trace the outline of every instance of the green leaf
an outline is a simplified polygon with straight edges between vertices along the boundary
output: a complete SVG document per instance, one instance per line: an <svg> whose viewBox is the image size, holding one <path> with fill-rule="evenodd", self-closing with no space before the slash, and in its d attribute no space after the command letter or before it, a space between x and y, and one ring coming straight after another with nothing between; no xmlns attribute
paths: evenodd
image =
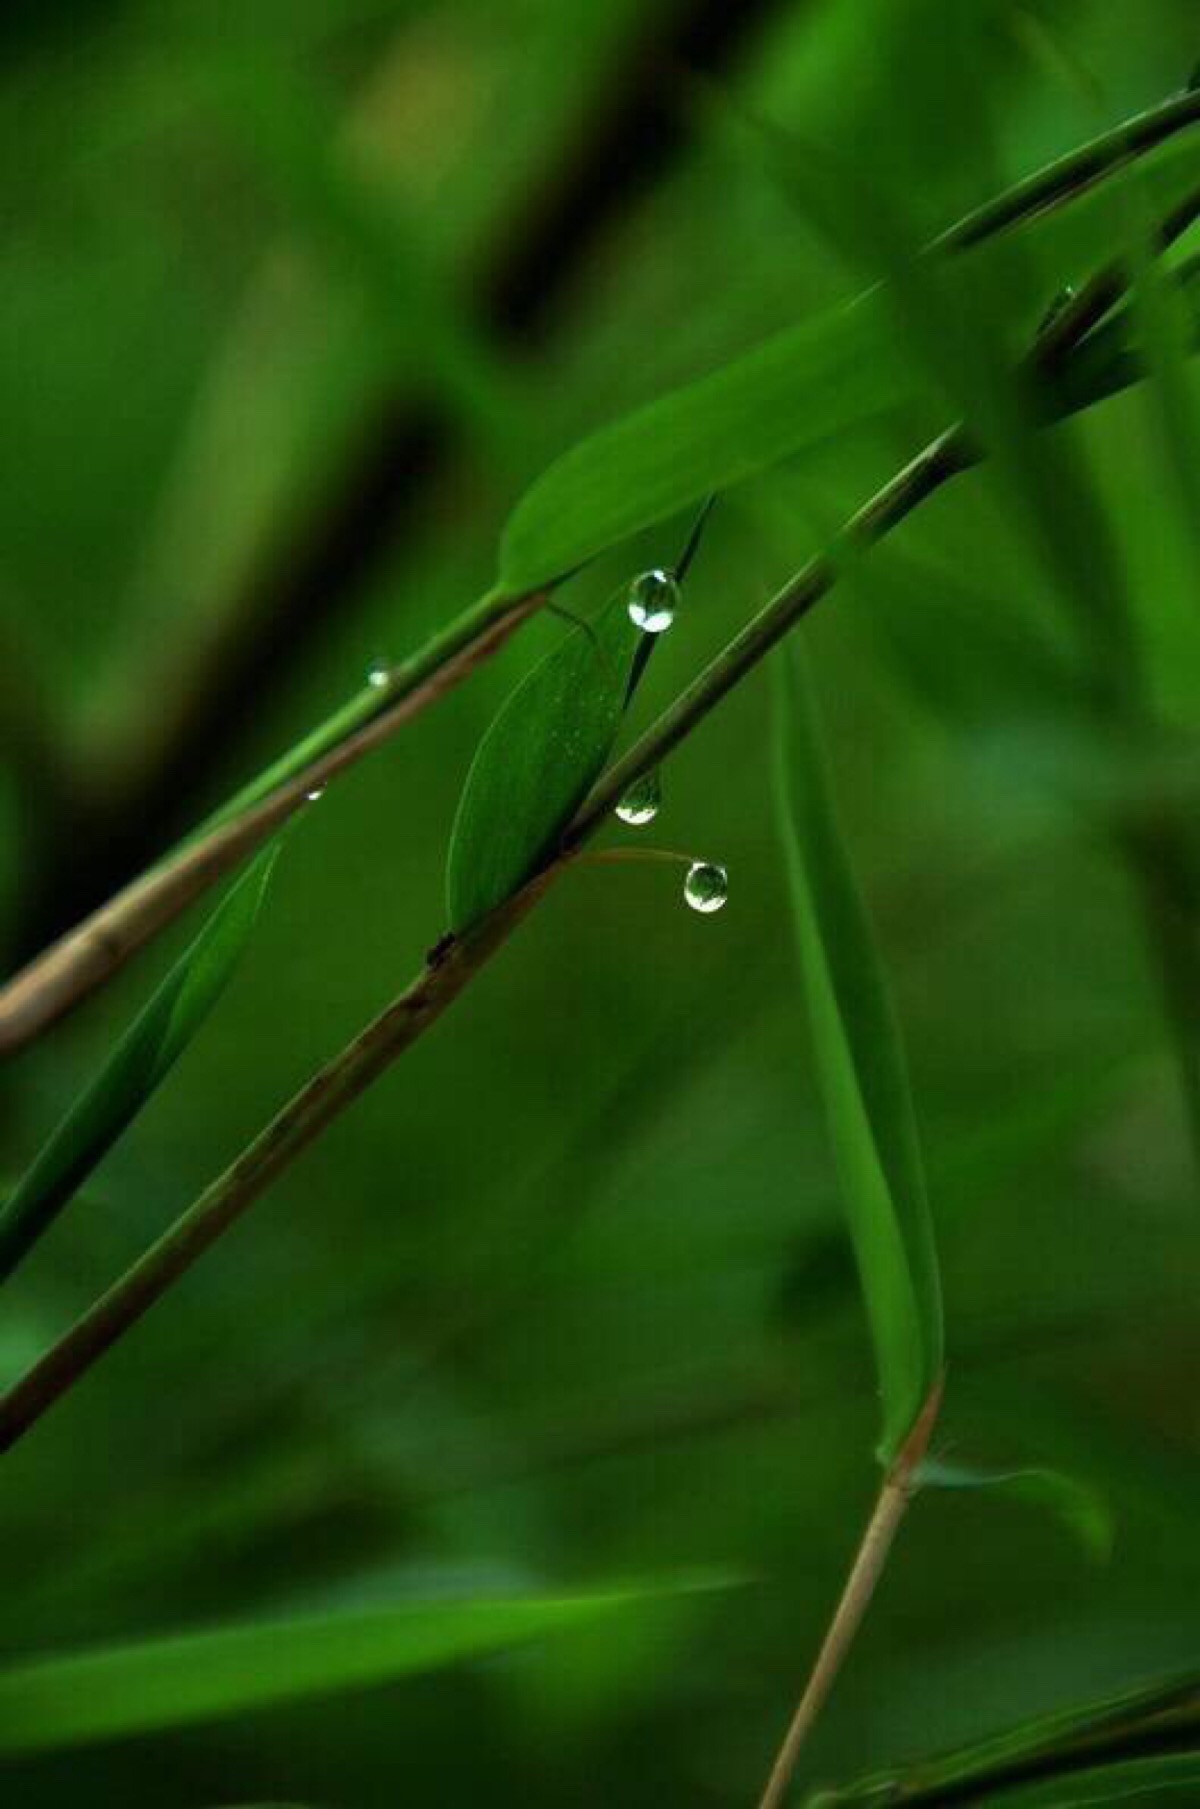
<svg viewBox="0 0 1200 1809"><path fill-rule="evenodd" d="M941 1374L943 1350L940 1280L903 1047L874 937L840 834L821 750L819 729L800 652L788 646L775 659L775 792L818 1071L877 1359L883 1407L882 1461L894 1458Z"/></svg>
<svg viewBox="0 0 1200 1809"><path fill-rule="evenodd" d="M766 340L727 364L597 430L550 465L520 498L503 532L498 581L505 594L518 595L553 582L613 545L716 491L822 446L928 391L908 356L884 290L875 287ZM1066 209L1028 224L1042 289L1078 277L1081 270L1111 255L1111 222L1093 194L1085 194ZM1152 192L1164 207L1173 204L1196 181L1197 147L1181 143L1155 164ZM943 354L960 339L952 300L922 327L923 355L932 353L944 374ZM994 246L965 256L975 292L997 286L1009 260ZM923 262L919 281L937 282L950 263L941 251ZM870 252L859 235L853 248L872 278L880 275L878 245ZM1074 407L1110 392L1096 370L1091 387L1075 393ZM944 344L940 328L947 314L954 329ZM913 295L919 322L922 297Z"/></svg>
<svg viewBox="0 0 1200 1809"><path fill-rule="evenodd" d="M1010 1786L1033 1766L1047 1770L1056 1762L1061 1769L1100 1755L1110 1744L1135 1738L1151 1727L1170 1738L1177 1729L1193 1726L1200 1692L1200 1673L1191 1670L1111 1695L1087 1705L1031 1719L1001 1733L943 1755L818 1793L812 1804L835 1805L861 1803L881 1806L890 1803L918 1804L943 1800L949 1794L962 1801L993 1800L981 1793ZM1017 1799L1004 1793L1004 1805ZM1060 1776L1057 1787L1066 1787Z"/></svg>
<svg viewBox="0 0 1200 1809"><path fill-rule="evenodd" d="M554 855L561 834L609 758L628 700L642 633L629 621L624 594L612 599L593 624L574 626L560 644L514 689L483 736L466 779L453 830L447 867L447 898L451 930L461 933L513 894Z"/></svg>
<svg viewBox="0 0 1200 1809"><path fill-rule="evenodd" d="M996 1471L928 1458L920 1466L914 1479L917 1486L956 1490L994 1490L1057 1515L1081 1543L1085 1552L1098 1562L1107 1562L1111 1554L1114 1534L1113 1521L1107 1502L1096 1489L1079 1479L1058 1470L1038 1467Z"/></svg>
<svg viewBox="0 0 1200 1809"><path fill-rule="evenodd" d="M51 1225L69 1200L150 1098L201 1027L227 983L252 930L280 845L276 839L258 854L206 922L200 934L180 958L25 1172L0 1214L0 1277L8 1276Z"/></svg>
<svg viewBox="0 0 1200 1809"><path fill-rule="evenodd" d="M777 462L820 445L909 398L913 387L877 297L869 294L776 335L734 361L599 430L555 461L522 496L506 525L501 543L499 583L511 595L542 587L638 531Z"/></svg>
<svg viewBox="0 0 1200 1809"><path fill-rule="evenodd" d="M1120 1801L1139 1804L1173 1794L1188 1792L1195 1803L1200 1787L1200 1751L1131 1760L1067 1776L1047 1779L1004 1794L1004 1809L1080 1809Z"/></svg>
<svg viewBox="0 0 1200 1809"><path fill-rule="evenodd" d="M576 1596L499 1599L409 1601L388 1608L250 1624L48 1657L0 1672L0 1753L29 1752L187 1725L306 1698L379 1685L625 1613L682 1590L715 1586L719 1580L701 1578L682 1583L622 1588Z"/></svg>

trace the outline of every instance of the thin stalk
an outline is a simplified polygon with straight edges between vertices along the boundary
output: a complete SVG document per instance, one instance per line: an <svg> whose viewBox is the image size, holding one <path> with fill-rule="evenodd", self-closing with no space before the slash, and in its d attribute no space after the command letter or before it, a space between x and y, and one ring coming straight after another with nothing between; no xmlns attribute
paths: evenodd
<svg viewBox="0 0 1200 1809"><path fill-rule="evenodd" d="M937 1383L930 1394L909 1435L887 1473L830 1625L761 1797L758 1809L782 1809L803 1746L829 1695L861 1625L887 1561L892 1542L914 1492L916 1474L925 1456L940 1406L941 1382Z"/></svg>
<svg viewBox="0 0 1200 1809"><path fill-rule="evenodd" d="M378 744L498 648L512 630L547 599L545 590L516 600L492 592L390 674L388 685L360 692L287 755L227 802L195 835L35 959L0 990L0 1054L15 1052L80 1002L302 802L307 792ZM963 251L1082 192L1124 163L1155 148L1200 120L1200 93L1187 92L1132 117L1029 176L949 226L932 243L930 250ZM368 736L366 729L385 724L384 733ZM402 700L410 707L392 714L392 706ZM236 821L238 833L218 839Z"/></svg>
<svg viewBox="0 0 1200 1809"><path fill-rule="evenodd" d="M544 872L467 936L442 938L414 983L282 1109L265 1131L166 1233L0 1400L0 1451L10 1446L141 1317L292 1160L438 1018L599 825L630 785L676 747L838 579L840 547L856 551L873 545L958 472L967 469L979 457L960 426L941 433L848 520L830 552L811 560L759 613L594 788L565 832L561 854ZM291 783L302 791L312 785L311 770ZM494 632L512 631L503 617ZM441 675L435 670L426 682L436 686ZM526 600L531 611L543 598Z"/></svg>
<svg viewBox="0 0 1200 1809"><path fill-rule="evenodd" d="M0 1452L8 1449L141 1317L347 1107L438 1019L465 986L503 944L566 864L562 862L530 883L475 930L435 951L415 980L295 1094L239 1156L77 1322L0 1399Z"/></svg>
<svg viewBox="0 0 1200 1809"><path fill-rule="evenodd" d="M174 851L40 955L0 990L0 1055L15 1053L117 972L132 955L307 802L308 796L384 742L488 659L545 599L544 591L514 600L489 595L390 674L386 686L370 686L232 799Z"/></svg>
<svg viewBox="0 0 1200 1809"><path fill-rule="evenodd" d="M547 599L544 591L516 600L491 593L389 675L389 685L360 692L287 755L229 800L201 830L32 962L0 990L0 1054L15 1052L82 1000L301 803L308 791L372 748L497 649L512 630ZM945 229L931 244L932 251L963 251L1080 193L1129 160L1149 152L1200 120L1200 93L1187 92L1128 119L1025 178ZM221 842L215 838L236 819L240 832ZM365 728L386 723L385 732L369 737ZM392 706L403 699L410 707L392 715ZM1070 326L1055 329L1073 338Z"/></svg>

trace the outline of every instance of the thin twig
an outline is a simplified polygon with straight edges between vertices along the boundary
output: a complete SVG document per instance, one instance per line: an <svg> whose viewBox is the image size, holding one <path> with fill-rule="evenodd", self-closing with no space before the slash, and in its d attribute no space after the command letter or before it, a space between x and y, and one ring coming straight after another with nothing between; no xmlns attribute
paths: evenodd
<svg viewBox="0 0 1200 1809"><path fill-rule="evenodd" d="M198 844L189 842L122 891L0 989L0 1055L21 1048L116 972L124 962L301 803L306 793L377 744L497 648L517 624L547 599L544 591L521 600L490 595L391 675L388 689L360 694L288 756L228 803ZM1200 119L1200 93L1186 93L1131 118L1028 177L942 231L930 249L948 251L964 250L1083 191L1127 160L1150 151ZM1098 318L1120 293L1120 273L1104 272L1055 326L1054 335L1068 345L1085 310ZM812 596L801 596L791 625L831 583L811 570ZM407 682L407 709L391 714L390 705ZM243 833L222 834L234 815L244 815ZM362 725L387 722L383 733L366 735Z"/></svg>
<svg viewBox="0 0 1200 1809"><path fill-rule="evenodd" d="M490 915L477 929L436 951L417 978L295 1095L242 1153L36 1364L0 1400L0 1451L6 1450L134 1324L246 1210L282 1172L432 1024L505 941L566 864L561 861Z"/></svg>
<svg viewBox="0 0 1200 1809"><path fill-rule="evenodd" d="M759 1809L782 1809L803 1744L828 1697L864 1617L886 1563L890 1547L913 1493L915 1474L923 1461L938 1414L942 1392L940 1380L931 1392L908 1437L887 1473L829 1628L762 1795Z"/></svg>
<svg viewBox="0 0 1200 1809"><path fill-rule="evenodd" d="M828 553L810 561L742 631L593 790L564 834L562 853L537 878L465 937L443 937L414 983L282 1109L265 1131L132 1268L0 1399L0 1451L12 1444L123 1335L247 1206L441 1014L537 900L632 783L678 745L837 580L842 548L855 553L874 544L979 455L958 425L941 434L852 516ZM296 784L311 784L311 772Z"/></svg>
<svg viewBox="0 0 1200 1809"><path fill-rule="evenodd" d="M0 990L0 1055L20 1049L115 973L142 946L304 804L310 795L386 740L483 663L545 599L541 592L502 605L488 597L412 660L389 675L389 685L371 688L223 808L204 828L33 961Z"/></svg>

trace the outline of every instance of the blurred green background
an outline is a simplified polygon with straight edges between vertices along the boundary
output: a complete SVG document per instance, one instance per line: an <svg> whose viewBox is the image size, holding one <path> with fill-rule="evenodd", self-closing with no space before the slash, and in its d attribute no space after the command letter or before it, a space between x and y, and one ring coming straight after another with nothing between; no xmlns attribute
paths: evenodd
<svg viewBox="0 0 1200 1809"><path fill-rule="evenodd" d="M756 673L671 760L653 840L725 862L731 902L711 920L685 911L671 867L584 867L571 874L458 1006L15 1451L0 1477L0 1646L4 1658L347 1604L548 1591L710 1570L739 1579L507 1654L382 1688L2 1766L0 1792L13 1803L184 1806L244 1803L740 1804L752 1798L815 1648L874 1489L872 1366L813 1077L767 789L766 682ZM287 0L10 1L0 18L0 914L10 967L77 919L357 686L373 660L401 656L489 584L502 520L527 480L586 431L855 288L771 174L752 121L766 116L895 177L894 45L936 64L936 13L895 0ZM987 1495L922 1499L811 1750L810 1776L884 1765L1183 1663L1196 1649L1200 1183L1136 898L1095 799L1150 782L1100 748L1069 747L970 626L978 616L1028 637L1062 610L985 475L958 480L818 611L810 631L848 832L897 989L925 1140L945 1275L950 1372L941 1446L957 1459L1062 1465L1106 1494L1118 1527L1112 1563L1097 1567L1055 1521ZM512 682L565 630L544 616L443 704L332 787L288 842L248 957L201 1037L0 1302L0 1368L14 1377L415 969L441 929L443 852L471 750ZM966 102L994 116L997 186L1184 84L1200 43L1189 0L995 5L996 63ZM723 500L638 706L646 721L918 439L897 410ZM1195 569L1140 390L1063 429L1100 496L1160 721L1182 736L1200 725ZM0 1165L15 1178L194 926L185 923L4 1073ZM908 126L913 219L932 231L985 194L956 154L952 119L922 105ZM681 521L602 561L562 593L579 610L679 548ZM1033 237L1032 294L1058 286Z"/></svg>

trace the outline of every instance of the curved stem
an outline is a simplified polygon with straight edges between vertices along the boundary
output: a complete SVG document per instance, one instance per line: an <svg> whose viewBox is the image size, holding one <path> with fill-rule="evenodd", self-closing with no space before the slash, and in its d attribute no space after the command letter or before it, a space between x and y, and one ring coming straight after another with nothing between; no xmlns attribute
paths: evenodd
<svg viewBox="0 0 1200 1809"><path fill-rule="evenodd" d="M896 1533L913 1493L915 1475L926 1452L939 1410L942 1390L940 1380L931 1392L899 1454L888 1470L830 1625L763 1792L758 1809L782 1809L802 1747L830 1693L867 1610L885 1565Z"/></svg>

